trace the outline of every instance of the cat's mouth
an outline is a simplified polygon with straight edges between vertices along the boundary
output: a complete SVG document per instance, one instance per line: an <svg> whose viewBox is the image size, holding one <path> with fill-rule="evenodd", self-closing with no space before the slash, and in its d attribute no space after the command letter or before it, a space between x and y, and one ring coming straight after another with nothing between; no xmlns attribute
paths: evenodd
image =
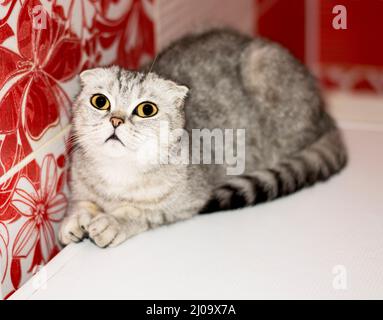
<svg viewBox="0 0 383 320"><path fill-rule="evenodd" d="M124 144L118 137L114 132L111 136L106 139L105 143L111 140L114 140L119 142L124 146L125 146Z"/></svg>

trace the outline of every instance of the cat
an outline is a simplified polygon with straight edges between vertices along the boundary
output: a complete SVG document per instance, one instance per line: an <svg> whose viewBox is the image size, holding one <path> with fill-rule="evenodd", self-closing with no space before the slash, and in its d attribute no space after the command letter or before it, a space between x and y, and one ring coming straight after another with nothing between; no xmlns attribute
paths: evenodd
<svg viewBox="0 0 383 320"><path fill-rule="evenodd" d="M197 215L255 205L290 194L316 182L325 180L346 166L347 157L345 145L333 119L325 112L323 100L315 80L304 66L280 45L258 37L254 39L231 30L213 30L200 34L188 35L176 41L160 53L154 61L138 71L129 71L116 66L86 70L80 74L81 90L73 105L73 150L71 160L71 198L67 216L60 227L59 240L64 245L89 237L98 247L114 247L131 237L151 228L190 218ZM152 160L172 148L178 150L182 141L180 133L171 133L167 144L158 144L161 122L166 122L173 132L185 130L190 134L195 129L245 129L245 142L244 173L239 175L227 175L228 164L163 163ZM218 154L218 147L212 151Z"/></svg>

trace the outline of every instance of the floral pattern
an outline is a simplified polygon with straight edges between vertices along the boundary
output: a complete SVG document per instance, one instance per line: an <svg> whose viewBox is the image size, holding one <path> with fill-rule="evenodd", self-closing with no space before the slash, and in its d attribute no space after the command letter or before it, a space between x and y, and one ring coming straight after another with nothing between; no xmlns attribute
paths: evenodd
<svg viewBox="0 0 383 320"><path fill-rule="evenodd" d="M41 169L39 183L36 185L27 177L20 178L12 198L12 204L21 215L26 218L16 237L13 244L12 253L13 260L17 260L29 256L34 249L37 256L34 257L30 270L44 262L48 261L52 254L58 251L55 239L55 235L52 223L56 223L61 221L64 215L67 203L67 199L58 186L58 173L56 161L53 155L49 154L44 159ZM19 281L17 277L11 277L15 287L18 287ZM15 272L18 276L18 271L12 270L12 276Z"/></svg>
<svg viewBox="0 0 383 320"><path fill-rule="evenodd" d="M56 230L67 208L67 182L65 141L61 137L69 124L72 99L77 92L77 75L81 70L101 65L117 64L130 68L135 68L154 55L154 29L152 20L153 0L0 0L0 206L0 297L7 297L32 275L37 267L49 261L60 249L56 239Z"/></svg>

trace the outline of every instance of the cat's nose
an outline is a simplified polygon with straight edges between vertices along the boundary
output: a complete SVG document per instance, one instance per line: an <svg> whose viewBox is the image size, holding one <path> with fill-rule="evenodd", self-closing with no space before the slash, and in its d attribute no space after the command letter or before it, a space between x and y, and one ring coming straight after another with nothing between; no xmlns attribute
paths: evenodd
<svg viewBox="0 0 383 320"><path fill-rule="evenodd" d="M124 119L117 117L111 117L110 120L111 123L114 128L116 128L120 125L124 123Z"/></svg>

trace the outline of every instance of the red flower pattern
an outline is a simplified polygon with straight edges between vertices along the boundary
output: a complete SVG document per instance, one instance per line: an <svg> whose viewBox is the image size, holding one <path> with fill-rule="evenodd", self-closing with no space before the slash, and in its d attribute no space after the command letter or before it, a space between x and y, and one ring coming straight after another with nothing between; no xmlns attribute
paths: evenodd
<svg viewBox="0 0 383 320"><path fill-rule="evenodd" d="M59 250L55 232L64 213L67 203L66 193L67 185L66 157L64 143L51 146L40 151L44 143L62 131L69 121L71 97L76 93L76 75L83 69L106 64L117 64L132 68L138 67L142 59L154 55L154 33L153 24L146 10L153 5L151 0L71 0L65 1L51 0L47 1L33 0L0 0L0 204L0 291L6 298L34 273L36 267L49 261ZM45 27L36 27L36 11L44 19ZM32 155L31 160L23 161L28 155Z"/></svg>
<svg viewBox="0 0 383 320"><path fill-rule="evenodd" d="M40 0L27 0L21 8L17 27L17 41L20 55L0 46L1 59L5 72L1 74L0 87L4 81L20 76L0 101L0 110L4 115L0 120L0 133L9 134L23 127L31 139L39 139L48 128L57 124L59 119L59 108L66 108L69 112L69 100L64 91L59 87L58 81L63 81L73 78L78 71L81 54L80 40L72 33L58 14L53 9L52 18L45 12L40 13L45 17L46 28L37 28L34 24L33 8L41 5ZM21 111L23 101L25 109L24 115Z"/></svg>
<svg viewBox="0 0 383 320"><path fill-rule="evenodd" d="M57 191L58 175L57 164L53 155L49 154L44 159L41 169L40 180L37 187L28 177L21 177L19 180L12 198L12 204L26 220L20 229L14 240L12 251L12 256L14 260L28 257L37 246L41 246L37 250L39 258L34 257L33 262L30 268L31 270L42 262L47 262L56 246L55 235L52 223L56 223L61 221L64 215L67 204L67 198L63 193ZM17 288L19 281L13 281L14 287ZM17 270L11 270L14 273L21 274Z"/></svg>

